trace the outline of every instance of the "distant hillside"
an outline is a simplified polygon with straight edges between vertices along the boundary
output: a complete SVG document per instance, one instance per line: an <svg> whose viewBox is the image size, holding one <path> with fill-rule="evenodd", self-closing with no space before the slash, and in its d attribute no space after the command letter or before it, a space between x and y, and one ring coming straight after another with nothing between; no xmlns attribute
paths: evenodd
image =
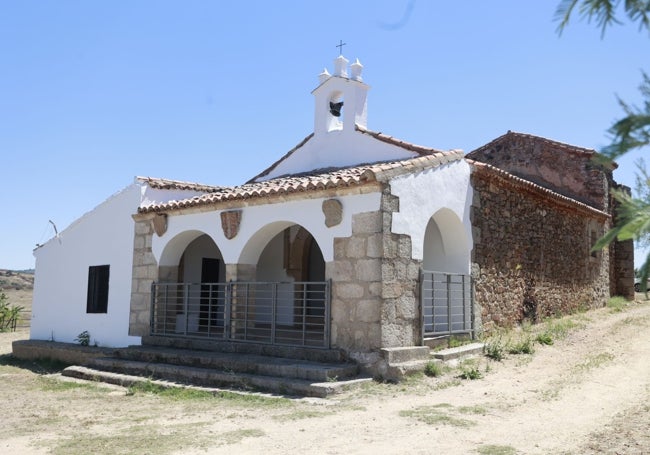
<svg viewBox="0 0 650 455"><path fill-rule="evenodd" d="M34 270L15 271L0 269L0 289L9 290L33 290L34 276Z"/></svg>

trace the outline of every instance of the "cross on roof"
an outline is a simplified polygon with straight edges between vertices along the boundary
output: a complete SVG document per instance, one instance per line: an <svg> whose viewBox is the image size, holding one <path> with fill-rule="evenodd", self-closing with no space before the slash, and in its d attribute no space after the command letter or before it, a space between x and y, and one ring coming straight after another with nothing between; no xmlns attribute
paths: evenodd
<svg viewBox="0 0 650 455"><path fill-rule="evenodd" d="M341 39L340 42L337 46L334 46L339 48L339 49L340 54L338 55L342 55L342 47L345 45L347 45L347 43L343 43Z"/></svg>

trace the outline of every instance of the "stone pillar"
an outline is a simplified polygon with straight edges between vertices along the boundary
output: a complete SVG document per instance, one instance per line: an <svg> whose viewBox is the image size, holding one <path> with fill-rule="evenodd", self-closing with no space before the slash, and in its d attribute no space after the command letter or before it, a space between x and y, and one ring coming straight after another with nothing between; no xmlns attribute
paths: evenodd
<svg viewBox="0 0 650 455"><path fill-rule="evenodd" d="M152 253L152 237L154 230L152 221L153 215L135 215L135 230L133 256L132 289L131 294L129 328L129 336L145 336L149 334L150 330L151 304L151 284L158 279L158 265Z"/></svg>
<svg viewBox="0 0 650 455"><path fill-rule="evenodd" d="M408 235L391 233L392 223L392 213L399 210L399 199L391 194L387 187L382 194L381 210L383 235L382 240L384 256L381 269L382 301L381 325L382 329L381 342L383 348L421 345L420 309L419 300L419 273L422 261L413 260L411 239Z"/></svg>
<svg viewBox="0 0 650 455"><path fill-rule="evenodd" d="M226 282L247 281L256 281L256 264L225 264L225 278Z"/></svg>
<svg viewBox="0 0 650 455"><path fill-rule="evenodd" d="M622 296L629 300L634 300L635 295L634 286L635 279L634 272L634 247L633 240L628 240L624 241L618 241L612 242L610 250L610 266L611 270L610 277L611 282L610 289L610 294L615 295Z"/></svg>
<svg viewBox="0 0 650 455"><path fill-rule="evenodd" d="M380 360L381 332L381 212L367 212L352 216L352 237L344 238L335 238L334 243L334 261L326 263L326 278L332 280L331 316L332 326L331 339L332 347L340 348L366 368Z"/></svg>

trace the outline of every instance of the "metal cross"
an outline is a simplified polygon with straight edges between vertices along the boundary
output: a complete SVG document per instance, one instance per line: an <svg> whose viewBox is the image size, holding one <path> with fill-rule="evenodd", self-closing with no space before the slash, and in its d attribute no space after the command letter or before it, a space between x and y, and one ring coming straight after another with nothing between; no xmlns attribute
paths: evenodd
<svg viewBox="0 0 650 455"><path fill-rule="evenodd" d="M342 47L345 45L347 45L347 43L343 43L341 39L339 44L340 45L334 46L339 48L340 55L342 55Z"/></svg>

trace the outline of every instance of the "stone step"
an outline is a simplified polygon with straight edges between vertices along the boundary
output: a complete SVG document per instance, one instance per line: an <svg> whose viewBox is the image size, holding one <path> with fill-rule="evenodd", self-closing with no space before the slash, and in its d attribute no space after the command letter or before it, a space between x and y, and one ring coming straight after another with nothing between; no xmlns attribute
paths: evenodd
<svg viewBox="0 0 650 455"><path fill-rule="evenodd" d="M242 373L293 378L321 382L358 376L358 366L353 363L328 363L258 355L202 351L196 351L148 346L134 346L119 350L115 359L101 358L91 360L87 365L99 368L114 371L120 366L119 359L138 361L148 363L161 363L225 371L232 373Z"/></svg>
<svg viewBox="0 0 650 455"><path fill-rule="evenodd" d="M453 348L444 349L439 351L432 352L431 355L433 358L441 360L447 362L447 361L456 360L467 357L474 356L482 354L484 347L484 343L472 343Z"/></svg>
<svg viewBox="0 0 650 455"><path fill-rule="evenodd" d="M398 382L404 379L405 377L423 372L426 366L432 360L412 360L408 361L388 364L386 371L384 374L384 379L388 381Z"/></svg>
<svg viewBox="0 0 650 455"><path fill-rule="evenodd" d="M382 357L390 364L402 363L429 359L430 349L426 346L411 346L407 347L381 348Z"/></svg>
<svg viewBox="0 0 650 455"><path fill-rule="evenodd" d="M344 360L342 353L337 349L328 349L313 347L287 346L255 343L251 343L212 339L191 338L170 336L159 336L149 335L141 338L142 345L194 350L214 351L218 352L229 353L261 355L273 357L289 358L319 362L340 362Z"/></svg>
<svg viewBox="0 0 650 455"><path fill-rule="evenodd" d="M373 380L369 378L357 378L349 380L317 383L305 380L240 373L219 372L215 370L194 367L121 360L122 366L119 373L94 368L79 366L72 366L63 370L62 375L92 381L98 381L125 386L130 386L138 383L153 382L165 387L178 387L197 386L218 388L225 387L237 390L249 390L266 391L283 395L296 396L325 397L361 386ZM163 378L165 381L156 381Z"/></svg>

